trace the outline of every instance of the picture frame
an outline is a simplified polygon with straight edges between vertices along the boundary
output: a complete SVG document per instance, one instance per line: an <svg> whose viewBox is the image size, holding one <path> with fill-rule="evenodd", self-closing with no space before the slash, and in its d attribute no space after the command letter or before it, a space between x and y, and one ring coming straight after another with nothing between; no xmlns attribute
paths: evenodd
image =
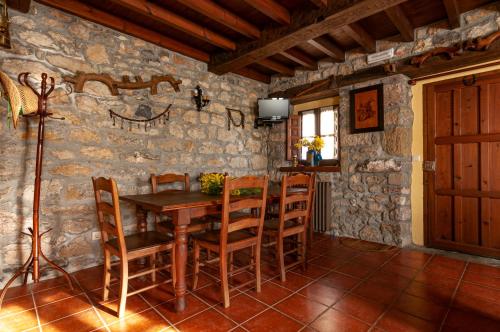
<svg viewBox="0 0 500 332"><path fill-rule="evenodd" d="M383 90L383 83L350 91L350 128L351 134L371 132L382 131L384 130L384 113Z"/></svg>

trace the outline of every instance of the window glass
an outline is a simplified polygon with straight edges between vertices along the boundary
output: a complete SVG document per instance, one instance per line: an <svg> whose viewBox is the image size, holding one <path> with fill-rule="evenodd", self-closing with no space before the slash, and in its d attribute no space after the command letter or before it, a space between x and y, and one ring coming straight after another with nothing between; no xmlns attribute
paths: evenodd
<svg viewBox="0 0 500 332"><path fill-rule="evenodd" d="M325 143L323 148L321 151L321 155L323 159L336 159L336 158L334 154L335 137L333 136L325 136L324 138L323 136L324 143Z"/></svg>
<svg viewBox="0 0 500 332"><path fill-rule="evenodd" d="M334 113L333 109L329 109L327 110L321 111L320 116L320 129L321 135L333 135L335 132L335 128Z"/></svg>
<svg viewBox="0 0 500 332"><path fill-rule="evenodd" d="M315 133L315 116L314 111L310 111L306 112L302 112L302 136L303 138L310 137L314 137Z"/></svg>

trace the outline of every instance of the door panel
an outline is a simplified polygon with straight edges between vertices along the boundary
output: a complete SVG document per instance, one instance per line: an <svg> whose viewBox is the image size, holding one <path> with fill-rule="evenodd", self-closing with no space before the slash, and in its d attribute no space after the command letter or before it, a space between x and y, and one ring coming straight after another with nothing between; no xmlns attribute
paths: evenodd
<svg viewBox="0 0 500 332"><path fill-rule="evenodd" d="M451 80L441 83L433 83L425 87L426 123L425 161L435 161L435 170L426 175L425 191L426 209L427 245L440 248L458 250L470 253L500 258L500 135L494 135L500 133L500 73L481 75L473 86L464 86L462 79Z"/></svg>

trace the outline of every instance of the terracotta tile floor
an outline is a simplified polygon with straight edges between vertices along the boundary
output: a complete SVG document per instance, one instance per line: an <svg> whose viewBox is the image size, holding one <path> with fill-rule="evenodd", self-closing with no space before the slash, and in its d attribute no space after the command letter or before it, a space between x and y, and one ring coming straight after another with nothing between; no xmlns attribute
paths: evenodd
<svg viewBox="0 0 500 332"><path fill-rule="evenodd" d="M62 278L45 281L33 286L18 287L9 291L0 316L0 331L52 331L56 332L105 331L365 331L500 331L500 268L493 267L414 250L380 247L374 252L354 248L351 241L317 235L310 251L310 262L306 271L297 268L287 274L287 282L280 282L271 252L264 252L262 293L247 287L231 293L231 307L225 310L220 302L219 288L210 276L211 270L202 271L198 290L189 292L187 310L180 314L175 313L171 286L128 298L126 317L120 320L113 314L116 309L116 293L112 293L107 303L100 302L101 266L73 273L79 289L70 292ZM232 281L236 284L247 280L248 275L240 275ZM243 255L235 260L246 261Z"/></svg>

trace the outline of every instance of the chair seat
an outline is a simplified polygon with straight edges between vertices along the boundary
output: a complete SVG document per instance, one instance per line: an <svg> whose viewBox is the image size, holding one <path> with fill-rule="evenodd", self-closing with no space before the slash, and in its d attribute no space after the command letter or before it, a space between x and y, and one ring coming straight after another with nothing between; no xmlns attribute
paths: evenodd
<svg viewBox="0 0 500 332"><path fill-rule="evenodd" d="M230 220L234 220L247 217L252 217L252 215L251 213L239 212L233 212L231 213L230 214ZM222 215L211 215L209 216L211 221L220 222L221 222Z"/></svg>
<svg viewBox="0 0 500 332"><path fill-rule="evenodd" d="M280 223L279 219L276 219L272 218L274 219L265 220L264 226L264 230L277 231L279 230ZM289 221L285 221L284 229L291 228L299 226L301 226L301 224L291 220L287 220Z"/></svg>
<svg viewBox="0 0 500 332"><path fill-rule="evenodd" d="M198 234L193 234L193 238L198 241L206 242L214 244L218 244L220 241L220 230L213 230ZM240 231L235 231L228 234L228 243L233 243L252 238L256 238L256 235L248 231L242 230Z"/></svg>
<svg viewBox="0 0 500 332"><path fill-rule="evenodd" d="M173 237L154 231L150 231L146 232L143 232L130 235L124 237L127 250L129 252L142 249L154 247L159 245L163 245L168 244L173 241ZM108 241L107 244L118 250L119 250L118 238L115 238Z"/></svg>

